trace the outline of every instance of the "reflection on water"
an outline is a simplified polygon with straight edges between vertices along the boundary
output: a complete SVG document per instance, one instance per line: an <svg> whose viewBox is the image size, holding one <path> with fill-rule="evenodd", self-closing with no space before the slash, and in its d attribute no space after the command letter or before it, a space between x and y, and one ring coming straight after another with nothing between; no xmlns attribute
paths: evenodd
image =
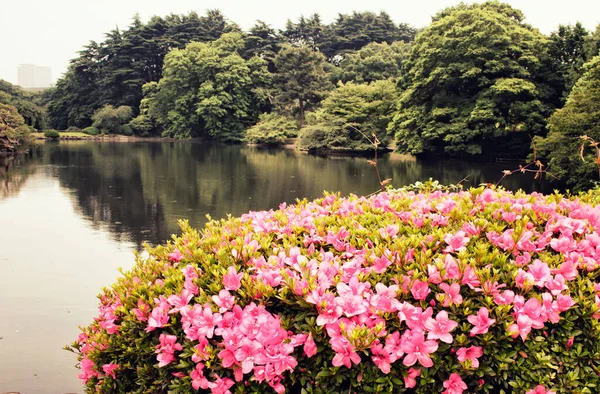
<svg viewBox="0 0 600 394"><path fill-rule="evenodd" d="M163 242L178 231L176 220L184 217L196 226L201 226L209 215L216 219L230 214L238 215L247 211L275 208L282 202L293 202L297 198L317 198L325 191L340 191L344 194L367 194L379 189L374 168L362 157L317 157L286 150L270 150L241 146L225 146L187 143L152 143L70 142L44 144L33 150L30 155L0 159L0 315L0 392L17 391L28 394L82 392L73 367L75 356L60 349L77 336L77 325L87 325L94 315L96 304L95 295L102 286L112 283L117 274L116 267L129 267L133 261L132 254L145 241L155 244ZM445 184L455 183L468 176L469 185L498 181L504 169L515 168L513 164L430 161L424 162L400 155L385 155L378 161L382 178L391 178L395 187L433 178ZM504 181L506 188L549 191L545 185L534 184L531 176L517 174Z"/></svg>

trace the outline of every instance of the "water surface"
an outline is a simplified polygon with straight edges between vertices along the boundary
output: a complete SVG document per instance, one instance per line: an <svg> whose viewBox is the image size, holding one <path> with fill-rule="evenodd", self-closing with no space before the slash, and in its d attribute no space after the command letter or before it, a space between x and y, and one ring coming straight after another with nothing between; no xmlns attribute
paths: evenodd
<svg viewBox="0 0 600 394"><path fill-rule="evenodd" d="M133 252L142 249L142 242L154 244L164 242L178 231L177 219L189 219L193 226L202 226L208 214L214 219L249 211L276 208L283 202L293 203L297 198L317 198L325 191L339 191L343 194L368 194L378 189L378 181L373 167L362 157L319 157L288 150L267 150L254 147L180 143L142 142L82 142L45 143L24 156L0 159L0 392L16 391L24 394L81 393L75 356L61 348L76 338L79 325L88 325L96 312L97 301L95 297L102 287L115 281L118 267L129 268L133 261ZM418 161L411 157L387 154L378 160L382 178L392 178L392 184L397 187L432 178L446 184L455 183L467 177L469 185L499 181L503 170L517 168L515 164L463 162L459 161ZM535 183L530 175L515 174L504 181L504 186L510 189L550 191L548 185Z"/></svg>

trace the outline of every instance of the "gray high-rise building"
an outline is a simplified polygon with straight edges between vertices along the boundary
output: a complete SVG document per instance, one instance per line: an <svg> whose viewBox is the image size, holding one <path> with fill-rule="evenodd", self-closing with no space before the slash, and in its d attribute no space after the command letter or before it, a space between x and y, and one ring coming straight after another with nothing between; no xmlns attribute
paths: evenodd
<svg viewBox="0 0 600 394"><path fill-rule="evenodd" d="M21 64L18 68L18 76L17 74L18 85L27 90L39 90L51 87L52 85L51 68L49 67L38 66L30 64Z"/></svg>

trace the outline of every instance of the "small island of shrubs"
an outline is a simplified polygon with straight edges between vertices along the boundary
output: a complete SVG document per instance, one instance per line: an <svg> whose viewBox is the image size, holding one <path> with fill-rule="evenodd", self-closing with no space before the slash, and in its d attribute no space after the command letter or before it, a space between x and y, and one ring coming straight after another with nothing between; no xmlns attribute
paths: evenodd
<svg viewBox="0 0 600 394"><path fill-rule="evenodd" d="M598 282L600 254L600 194L594 191L576 196L529 194L481 187L462 192L427 184L363 197L328 194L315 201L300 200L294 205L282 204L277 210L250 212L239 217L210 222L199 231L182 222L182 234L165 245L149 248L147 257L137 256L137 264L100 295L99 315L85 328L70 349L79 354L80 377L89 393L366 393L594 393L600 382L600 286Z"/></svg>

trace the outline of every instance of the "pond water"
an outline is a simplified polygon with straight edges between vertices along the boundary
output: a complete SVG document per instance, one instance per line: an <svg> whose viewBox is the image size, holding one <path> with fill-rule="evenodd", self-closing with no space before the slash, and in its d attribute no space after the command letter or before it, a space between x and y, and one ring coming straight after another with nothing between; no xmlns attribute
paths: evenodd
<svg viewBox="0 0 600 394"><path fill-rule="evenodd" d="M112 283L118 274L117 267L130 268L134 251L141 250L144 242L155 244L164 242L178 231L177 219L188 219L194 227L206 222L206 215L216 219L249 211L276 208L283 202L293 203L297 198L317 198L325 191L339 191L343 194L368 194L378 189L377 173L364 157L319 157L288 150L267 150L254 147L162 142L74 142L45 143L34 148L30 154L17 157L0 157L0 392L16 391L24 394L81 393L75 355L61 349L77 337L79 325L88 325L96 314L97 301L95 297L102 287ZM420 161L408 156L386 154L377 161L382 178L392 178L392 185L397 187L432 178L444 184L456 183L466 177L466 186L499 181L503 170L516 168L517 164L450 161ZM532 174L515 174L502 182L506 189L551 192L549 185L534 182Z"/></svg>

